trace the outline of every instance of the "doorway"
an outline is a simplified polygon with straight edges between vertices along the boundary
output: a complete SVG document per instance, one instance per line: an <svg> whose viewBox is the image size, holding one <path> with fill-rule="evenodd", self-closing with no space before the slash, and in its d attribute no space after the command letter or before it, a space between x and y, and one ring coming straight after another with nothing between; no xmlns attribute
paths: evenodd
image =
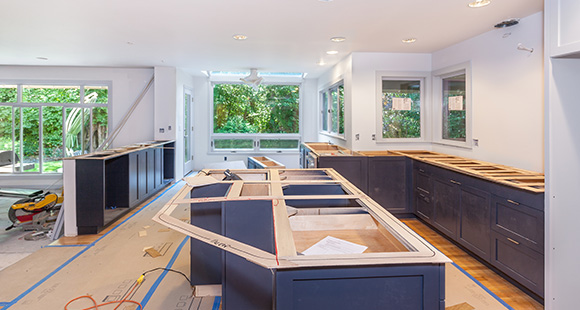
<svg viewBox="0 0 580 310"><path fill-rule="evenodd" d="M184 88L184 131L183 135L184 143L184 175L188 173L193 170L193 140L192 142L194 128L193 123L193 94L191 90L187 88Z"/></svg>

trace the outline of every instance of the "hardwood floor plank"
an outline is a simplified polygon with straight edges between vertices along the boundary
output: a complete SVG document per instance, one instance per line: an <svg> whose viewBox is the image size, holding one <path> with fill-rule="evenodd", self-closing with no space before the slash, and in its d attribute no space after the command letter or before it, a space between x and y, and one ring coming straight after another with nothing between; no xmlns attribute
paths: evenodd
<svg viewBox="0 0 580 310"><path fill-rule="evenodd" d="M468 273L513 308L517 310L537 310L544 309L544 306L480 262L429 227L417 219L402 219L400 220L412 229L447 256Z"/></svg>

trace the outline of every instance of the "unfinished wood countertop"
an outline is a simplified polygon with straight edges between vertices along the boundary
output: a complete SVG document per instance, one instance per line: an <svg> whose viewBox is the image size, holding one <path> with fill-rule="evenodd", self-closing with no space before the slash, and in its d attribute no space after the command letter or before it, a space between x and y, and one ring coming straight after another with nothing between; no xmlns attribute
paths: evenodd
<svg viewBox="0 0 580 310"><path fill-rule="evenodd" d="M543 173L535 172L517 168L446 154L423 150L396 150L374 151L352 151L343 147L326 143L306 143L307 147L318 156L343 156L347 155L364 156L404 156L439 167L447 169L464 174L528 191L539 193L543 193L545 189L545 181Z"/></svg>

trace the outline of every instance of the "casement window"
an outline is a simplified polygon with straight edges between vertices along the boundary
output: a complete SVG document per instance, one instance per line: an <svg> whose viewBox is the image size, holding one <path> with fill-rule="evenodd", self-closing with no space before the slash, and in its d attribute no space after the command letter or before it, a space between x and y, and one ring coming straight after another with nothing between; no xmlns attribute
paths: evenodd
<svg viewBox="0 0 580 310"><path fill-rule="evenodd" d="M265 82L257 86L251 86L237 82L212 82L212 112L210 148L211 152L253 153L297 151L300 143L300 83L269 83Z"/></svg>
<svg viewBox="0 0 580 310"><path fill-rule="evenodd" d="M434 97L437 114L436 117L439 129L435 138L435 142L458 146L471 147L471 75L469 62L434 72Z"/></svg>
<svg viewBox="0 0 580 310"><path fill-rule="evenodd" d="M321 117L320 121L321 125L320 131L324 133L335 136L344 137L344 119L345 115L344 98L344 84L342 80L340 82L322 90L320 93L320 99L321 105L320 107Z"/></svg>
<svg viewBox="0 0 580 310"><path fill-rule="evenodd" d="M109 95L110 85L104 82L70 83L64 83L0 82L0 173L62 173L62 158L92 152L106 139L109 131Z"/></svg>
<svg viewBox="0 0 580 310"><path fill-rule="evenodd" d="M429 78L429 73L412 73L377 72L377 130L376 141L381 142L422 141L426 140L425 119L426 85Z"/></svg>

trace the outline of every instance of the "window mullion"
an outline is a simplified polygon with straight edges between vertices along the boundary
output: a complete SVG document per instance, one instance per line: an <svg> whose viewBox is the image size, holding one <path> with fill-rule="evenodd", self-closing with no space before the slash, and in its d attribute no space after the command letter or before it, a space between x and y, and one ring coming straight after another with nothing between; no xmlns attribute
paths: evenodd
<svg viewBox="0 0 580 310"><path fill-rule="evenodd" d="M44 148L43 141L43 106L40 106L38 110L39 116L39 123L38 127L39 135L39 161L38 159L39 165L39 173L43 173Z"/></svg>

